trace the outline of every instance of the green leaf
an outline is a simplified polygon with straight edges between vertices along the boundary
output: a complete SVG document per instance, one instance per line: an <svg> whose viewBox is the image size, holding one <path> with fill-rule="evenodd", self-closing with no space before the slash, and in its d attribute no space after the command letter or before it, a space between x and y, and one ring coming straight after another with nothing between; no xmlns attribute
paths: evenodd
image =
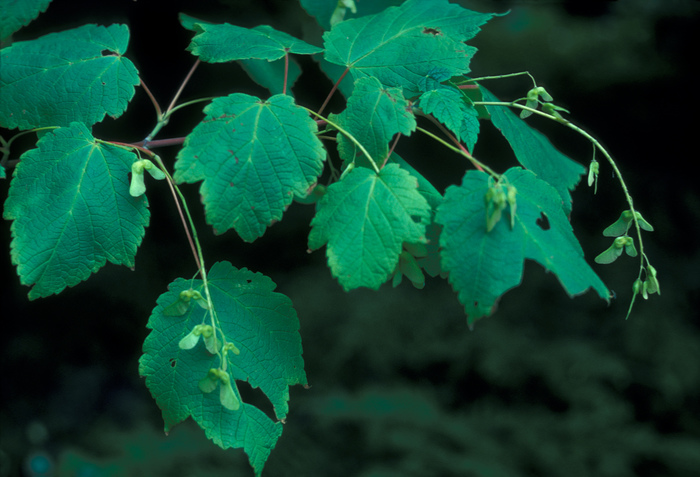
<svg viewBox="0 0 700 477"><path fill-rule="evenodd" d="M138 73L132 62L122 56L129 42L129 31L127 25L112 25L108 27L93 25L85 25L78 28L58 33L49 34L32 41L18 42L0 52L0 125L9 129L18 127L22 130L48 126L67 126L73 121L82 122L89 126L103 120L106 115L116 118L123 113L134 94L134 86L139 84Z"/></svg>
<svg viewBox="0 0 700 477"><path fill-rule="evenodd" d="M253 96L238 93L216 99L204 109L206 117L188 136L175 164L175 181L192 183L203 180L200 191L205 205L207 222L220 234L233 227L245 241L251 242L263 235L267 226L280 219L295 195L304 197L322 171L325 150L316 135L317 127L304 108L295 105L291 96L277 95L265 101Z"/></svg>
<svg viewBox="0 0 700 477"><path fill-rule="evenodd" d="M331 17L339 6L339 0L300 0L301 4L308 14L314 17L324 30L329 30L331 26L330 23ZM378 0L366 1L363 0L355 2L356 12L352 12L349 8L346 9L344 17L345 20L352 18L364 16L381 12L390 6L396 6L401 4L405 0Z"/></svg>
<svg viewBox="0 0 700 477"><path fill-rule="evenodd" d="M406 171L418 180L418 191L422 194L429 204L433 213L442 201L444 197L440 193L429 180L414 168L395 152L393 152L390 158L390 163L397 163L402 169Z"/></svg>
<svg viewBox="0 0 700 477"><path fill-rule="evenodd" d="M440 263L439 250L439 236L442 228L434 222L435 212L443 200L442 194L433 186L431 182L398 155L394 152L390 158L390 162L396 162L403 169L409 172L418 182L418 190L428 202L431 210L430 215L431 217L430 222L426 227L426 234L427 244L419 244L419 248L425 249L426 254L417 254L413 253L414 244L408 243L403 246L417 258L418 263L430 276L434 277L438 275L442 272Z"/></svg>
<svg viewBox="0 0 700 477"><path fill-rule="evenodd" d="M84 124L74 123L69 127L56 129L44 135L37 143L38 148L30 150L23 154L16 168L4 209L4 219L14 220L12 228L11 258L17 269L22 285L34 285L29 294L30 299L55 294L86 279L105 265L106 261L133 267L135 255L149 221L146 197L134 198L130 196L128 175L137 156L126 150L96 141Z"/></svg>
<svg viewBox="0 0 700 477"><path fill-rule="evenodd" d="M400 88L384 88L377 78L367 77L356 81L352 95L348 100L346 109L340 114L334 118L344 130L350 133L359 143L363 145L378 166L383 163L389 152L389 142L396 132L408 136L416 129L416 121L409 103L404 97ZM338 134L338 148L341 158L348 163L358 160L357 165L371 167L368 160L357 146L343 134Z"/></svg>
<svg viewBox="0 0 700 477"><path fill-rule="evenodd" d="M0 40L4 40L23 27L27 25L41 13L46 11L51 0L2 0L0 3Z"/></svg>
<svg viewBox="0 0 700 477"><path fill-rule="evenodd" d="M325 57L329 62L348 67L355 79L367 76L377 77L385 86L402 87L407 98L418 92L418 82L428 75L437 76L442 80L469 72L469 63L476 49L463 43L478 34L479 26L487 22L493 15L474 12L443 0L409 0L398 7L390 7L378 14L345 21L337 24L328 32L324 33Z"/></svg>
<svg viewBox="0 0 700 477"><path fill-rule="evenodd" d="M323 50L266 25L259 26L249 29L228 24L195 23L193 29L197 32L187 49L204 61L212 63L256 58L271 61L282 58L288 53L310 55L319 53Z"/></svg>
<svg viewBox="0 0 700 477"><path fill-rule="evenodd" d="M467 77L455 77L450 80L449 84L450 84L456 87L461 86L472 86L472 87L460 89L460 92L465 96L466 100L472 104L476 110L478 119L490 120L490 114L484 105L475 105L474 103L484 101L482 88Z"/></svg>
<svg viewBox="0 0 700 477"><path fill-rule="evenodd" d="M190 416L204 429L207 437L222 448L243 448L258 476L282 432L282 423L274 421L254 405L243 403L235 412L235 399L243 402L234 385L230 391L213 392L216 386L226 384L216 379L207 384L210 370L222 367L219 355L211 354L201 341L192 349L182 349L178 344L198 325L211 318L201 307L192 307L180 317L166 316L163 311L172 303L180 300L180 293L191 288L203 289L202 281L179 278L170 284L168 291L160 296L147 325L151 330L144 343L139 365L139 373L146 378L146 384L162 411L166 433ZM247 381L251 386L260 388L271 401L277 420L283 420L288 413L289 385L306 384L298 319L289 298L274 291L276 285L266 276L243 269L238 270L226 261L213 265L208 275L209 289L220 329L240 350L240 354L226 353L226 368L232 380Z"/></svg>
<svg viewBox="0 0 700 477"><path fill-rule="evenodd" d="M438 209L436 221L444 226L440 240L443 268L450 273L449 280L464 306L470 324L492 312L499 297L508 290L518 285L522 278L523 263L525 259L535 260L547 270L556 274L561 284L570 296L582 293L592 286L603 299L609 299L609 293L605 285L585 261L582 250L561 207L559 194L547 183L531 172L520 168L511 168L504 174L509 184L516 188L517 213L512 228L508 220L499 221L490 232L486 232L486 210L484 199L490 187L488 174L478 171L468 171L461 186L452 186L447 189L443 203Z"/></svg>
<svg viewBox="0 0 700 477"><path fill-rule="evenodd" d="M280 59L272 61L260 59L243 59L238 62L251 79L261 86L267 88L271 94L281 94L283 91L285 76L285 63L284 59ZM215 24L181 13L180 12L179 17L180 22L184 28L197 32L200 30L194 27L196 24L209 25L215 25ZM288 64L287 79L288 90L296 81L301 74L301 70L298 64L293 58L289 58Z"/></svg>
<svg viewBox="0 0 700 477"><path fill-rule="evenodd" d="M214 25L215 23L203 20L183 13L178 13L178 19L181 25L186 29L192 31L197 32L195 25L197 24Z"/></svg>
<svg viewBox="0 0 700 477"><path fill-rule="evenodd" d="M420 96L418 105L427 114L431 114L448 129L455 134L457 140L464 141L468 149L472 151L477 141L479 130L478 112L464 94L456 88L438 84Z"/></svg>
<svg viewBox="0 0 700 477"><path fill-rule="evenodd" d="M355 168L340 181L329 186L319 205L318 211L311 224L312 228L309 238L309 248L313 250L327 244L327 257L332 273L346 290L362 287L377 289L393 272L398 262L403 243L425 243L425 228L430 218L430 206L424 197L418 192L416 179L396 164L388 164L378 174L367 168Z"/></svg>
<svg viewBox="0 0 700 477"><path fill-rule="evenodd" d="M494 126L499 129L512 148L518 161L526 168L532 171L541 179L547 182L556 189L561 198L561 206L567 215L571 212L571 199L570 190L574 189L581 177L586 171L585 167L558 151L544 135L531 127L508 108L503 106L487 106ZM485 101L490 102L500 101L496 97L482 86L481 90Z"/></svg>

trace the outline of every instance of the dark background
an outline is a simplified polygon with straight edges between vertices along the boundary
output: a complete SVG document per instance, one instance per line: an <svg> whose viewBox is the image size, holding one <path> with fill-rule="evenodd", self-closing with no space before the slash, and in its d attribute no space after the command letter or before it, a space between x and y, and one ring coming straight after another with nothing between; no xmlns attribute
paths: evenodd
<svg viewBox="0 0 700 477"><path fill-rule="evenodd" d="M444 280L430 280L421 292L404 283L399 288L343 293L325 265L324 252L305 253L312 207L297 204L256 243L245 244L232 232L217 237L205 226L195 186L186 186L209 264L222 260L268 274L294 303L299 316L310 389L291 388L290 417L264 471L267 476L692 476L700 466L700 339L697 312L700 283L700 194L690 169L697 160L697 81L689 69L697 60L700 3L696 1L462 1L462 5L481 12L512 12L491 21L471 43L480 49L472 63L474 77L529 70L571 114L572 120L601 140L618 161L638 208L657 231L645 234L645 250L658 271L662 294L637 303L629 321L624 320L638 261L624 258L612 265L593 267L619 297L608 306L591 293L570 301L553 276L528 263L522 287L506 293L496 314L468 331L460 304ZM0 237L2 284L0 475L123 476L195 476L252 475L242 450L220 450L190 421L163 435L160 413L137 372L150 309L171 280L192 275L195 267L165 184L148 184L152 218L133 271L109 264L87 281L56 296L29 303L9 259L10 223L3 220ZM132 34L128 55L164 108L195 60L185 49L192 35L177 23L177 12L249 27L264 23L305 39L317 32L314 21L293 1L198 0L165 2L112 0L98 2L55 0L44 15L15 35L15 42L89 23L128 23ZM625 207L623 195L603 163L597 196L583 184L574 194L573 226L589 261L610 244L600 233ZM240 91L265 97L268 93L251 82L236 65L201 65L182 100ZM461 179L465 163L413 138L400 143L399 151L442 188ZM128 142L142 140L154 126L156 114L139 87L127 114L94 127L96 137ZM303 75L293 90L299 103L317 109L332 85L302 58ZM563 127L533 120L566 153L587 166L591 146ZM475 155L487 163L505 164L513 159L503 141L485 125ZM200 105L177 113L159 138L185 136L201 118ZM524 78L488 84L502 99L523 96L530 86ZM245 399L269 410L263 396L241 384ZM158 151L172 165L178 148ZM39 473L42 462L51 462L50 473ZM18 152L32 145L27 141L17 144ZM10 180L0 182L4 198Z"/></svg>

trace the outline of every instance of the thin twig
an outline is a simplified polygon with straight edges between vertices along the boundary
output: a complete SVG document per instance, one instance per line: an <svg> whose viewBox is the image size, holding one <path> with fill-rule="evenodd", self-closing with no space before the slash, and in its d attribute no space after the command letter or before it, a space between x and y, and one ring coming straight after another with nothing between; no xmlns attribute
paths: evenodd
<svg viewBox="0 0 700 477"><path fill-rule="evenodd" d="M286 95L288 78L289 64L289 55L288 51L287 51L284 58L285 58L285 64L283 84L283 90L282 94Z"/></svg>
<svg viewBox="0 0 700 477"><path fill-rule="evenodd" d="M189 228L181 207L180 202L176 193L173 185L170 179L167 182L175 201L176 206L185 230L197 267L201 271L203 271L203 268L200 262L200 259L195 246L194 242L190 233Z"/></svg>
<svg viewBox="0 0 700 477"><path fill-rule="evenodd" d="M192 67L183 81L175 95L172 100L167 110L166 109L166 113L170 112L174 107L182 92L189 81L195 70L198 66L201 60L198 58Z"/></svg>
<svg viewBox="0 0 700 477"><path fill-rule="evenodd" d="M181 195L180 191L175 189L174 180L170 174L159 156L154 155L154 158L163 172L166 174L168 184L174 199L175 203L189 242L197 267L201 274L205 273L202 265L202 261L200 255L201 251L195 246L195 242L190 232L190 226L192 230L196 238L196 231L188 210L187 211L187 218L186 218L180 203L180 200L187 207L184 201L184 196ZM187 219L188 217L189 221L189 225Z"/></svg>
<svg viewBox="0 0 700 477"><path fill-rule="evenodd" d="M140 84L150 99L156 110L157 115L159 122L162 117L162 111L157 101L146 84L141 78L140 80Z"/></svg>
<svg viewBox="0 0 700 477"><path fill-rule="evenodd" d="M333 86L326 99L322 105L317 113L320 116L323 112L328 103L341 82L349 71L349 68L346 68L346 69L340 77Z"/></svg>
<svg viewBox="0 0 700 477"><path fill-rule="evenodd" d="M171 138L163 139L148 141L140 141L132 144L133 146L138 147L143 147L146 143L148 146L148 148L153 148L170 146L183 144L185 140L185 137L178 137L176 138Z"/></svg>
<svg viewBox="0 0 700 477"><path fill-rule="evenodd" d="M470 160L476 169L484 173L484 165L482 164L472 156L470 151L457 139L455 135L448 130L438 121L431 115L428 115L427 118L436 125L436 127L451 140L462 153L466 157Z"/></svg>
<svg viewBox="0 0 700 477"><path fill-rule="evenodd" d="M401 133L398 133L385 159L381 167L383 169L385 165L386 165L396 146L399 140L402 135Z"/></svg>

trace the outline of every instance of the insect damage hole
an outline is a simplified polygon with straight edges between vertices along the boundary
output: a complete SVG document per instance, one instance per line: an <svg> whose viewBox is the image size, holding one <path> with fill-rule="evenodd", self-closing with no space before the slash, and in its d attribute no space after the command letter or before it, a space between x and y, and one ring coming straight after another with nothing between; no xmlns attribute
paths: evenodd
<svg viewBox="0 0 700 477"><path fill-rule="evenodd" d="M436 28L433 28L425 27L422 32L423 34L427 34L435 36L441 36L442 34L440 30Z"/></svg>
<svg viewBox="0 0 700 477"><path fill-rule="evenodd" d="M548 218L544 212L541 212L540 217L536 220L536 224L543 230L545 230L545 231L550 229L550 224Z"/></svg>
<svg viewBox="0 0 700 477"><path fill-rule="evenodd" d="M265 393L258 387L253 387L246 381L238 381L237 379L236 384L243 402L250 404L254 406L267 415L267 417L274 421L277 420L273 405Z"/></svg>

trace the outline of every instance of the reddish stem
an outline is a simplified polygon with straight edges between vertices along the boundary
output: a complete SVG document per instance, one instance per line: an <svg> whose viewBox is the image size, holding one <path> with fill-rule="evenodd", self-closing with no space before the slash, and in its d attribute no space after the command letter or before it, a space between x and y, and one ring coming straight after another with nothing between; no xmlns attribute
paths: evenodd
<svg viewBox="0 0 700 477"><path fill-rule="evenodd" d="M137 147L144 147L153 148L184 144L185 137L178 137L176 138L172 138L155 140L147 141L142 141L131 144L132 146Z"/></svg>
<svg viewBox="0 0 700 477"><path fill-rule="evenodd" d="M386 165L396 146L399 140L402 135L401 133L398 133L382 165L380 169L383 169L385 165Z"/></svg>
<svg viewBox="0 0 700 477"><path fill-rule="evenodd" d="M150 99L156 110L157 115L159 119L162 117L162 111L157 101L143 80L140 77L140 84Z"/></svg>
<svg viewBox="0 0 700 477"><path fill-rule="evenodd" d="M346 68L346 69L334 85L326 99L319 110L317 114L321 115L337 88L340 83L344 78L349 71L349 68Z"/></svg>
<svg viewBox="0 0 700 477"><path fill-rule="evenodd" d="M185 231L198 269L200 270L202 269L198 254L189 230L188 224L185 217L180 204L179 198L169 177L167 181L172 194L180 217Z"/></svg>
<svg viewBox="0 0 700 477"><path fill-rule="evenodd" d="M442 133L446 135L460 150L466 154L468 158L473 158L469 150L457 140L455 136L440 123L434 118L430 115L426 116L440 129ZM476 169L482 172L484 172L483 168L479 164L473 160L470 160Z"/></svg>
<svg viewBox="0 0 700 477"><path fill-rule="evenodd" d="M284 81L283 86L283 90L282 94L286 94L287 88L288 77L289 63L289 56L288 49L285 49L286 52L285 57Z"/></svg>
<svg viewBox="0 0 700 477"><path fill-rule="evenodd" d="M197 59L180 86L169 106L166 112L171 111L175 105L185 87L191 78L194 72L200 63L200 59Z"/></svg>
<svg viewBox="0 0 700 477"><path fill-rule="evenodd" d="M117 141L107 141L108 143L116 145L121 146L132 148L135 148L142 152L150 157L151 157L155 154L154 153L143 146L143 142L134 144L121 142Z"/></svg>

